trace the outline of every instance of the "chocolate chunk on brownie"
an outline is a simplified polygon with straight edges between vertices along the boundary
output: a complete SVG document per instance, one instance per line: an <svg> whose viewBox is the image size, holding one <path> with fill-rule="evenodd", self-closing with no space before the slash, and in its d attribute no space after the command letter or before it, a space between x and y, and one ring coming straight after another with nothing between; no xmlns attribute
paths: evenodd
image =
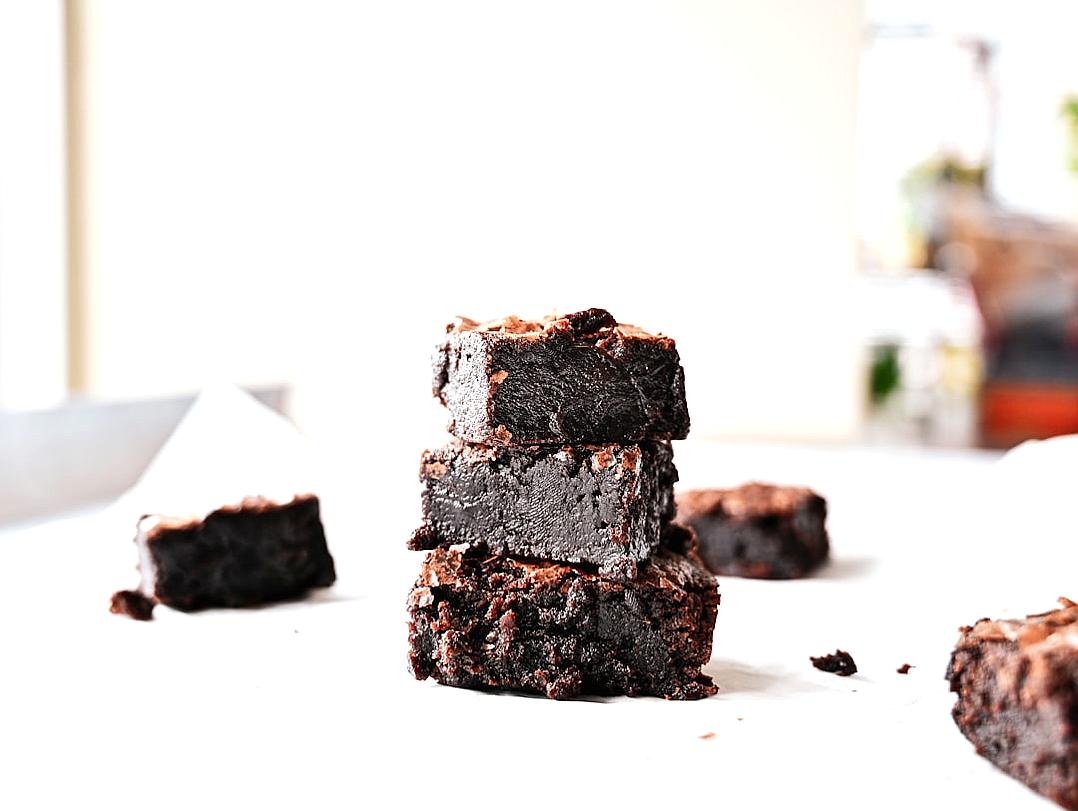
<svg viewBox="0 0 1078 811"><path fill-rule="evenodd" d="M334 563L326 545L318 498L307 494L281 504L262 498L246 499L238 505L216 510L202 519L180 519L146 515L138 522L136 538L142 580L138 590L117 592L112 599L111 610L138 619L151 620L153 604L159 603L184 611L215 607L248 606L300 596L311 588L328 586L336 580Z"/></svg>
<svg viewBox="0 0 1078 811"><path fill-rule="evenodd" d="M630 582L607 578L571 566L488 555L483 548L464 544L432 550L408 601L411 670L417 679L432 678L443 684L467 688L514 689L565 700L582 694L659 696L671 699L700 699L714 694L717 689L700 668L709 660L719 598L715 582L691 552L688 556L661 548Z"/></svg>
<svg viewBox="0 0 1078 811"><path fill-rule="evenodd" d="M423 454L420 471L424 525L412 538L412 549L428 549L439 544L484 542L491 552L560 562L593 564L603 573L628 578L635 576L638 563L646 559L659 545L662 528L674 515L673 485L678 478L669 441L621 445L534 446L505 448L477 445L454 439L446 446Z"/></svg>
<svg viewBox="0 0 1078 811"><path fill-rule="evenodd" d="M830 548L826 525L827 505L823 498L806 488L778 486L753 482L736 488L687 491L677 495L677 520L694 528L699 538L700 556L713 573L746 577L783 579L801 577L826 560Z"/></svg>
<svg viewBox="0 0 1078 811"><path fill-rule="evenodd" d="M448 326L446 337L434 355L434 392L451 413L450 432L464 440L490 445L618 443L685 438L689 429L683 369L673 340L617 322L606 310L591 309L561 317L550 316L540 321L524 321L514 316L481 324L464 318Z"/></svg>
<svg viewBox="0 0 1078 811"><path fill-rule="evenodd" d="M971 627L963 627L947 671L951 690L959 695L951 714L962 733L975 745L977 752L1008 774L1067 809L1078 809L1078 604L1060 598L1061 609L1019 620L981 620Z"/></svg>

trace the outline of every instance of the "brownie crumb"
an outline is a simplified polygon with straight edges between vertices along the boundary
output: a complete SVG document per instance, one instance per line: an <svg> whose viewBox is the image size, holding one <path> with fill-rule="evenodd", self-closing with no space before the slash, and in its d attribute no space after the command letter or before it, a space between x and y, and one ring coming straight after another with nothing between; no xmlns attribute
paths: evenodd
<svg viewBox="0 0 1078 811"><path fill-rule="evenodd" d="M155 602L138 591L124 590L115 593L111 599L110 612L114 614L124 614L136 620L145 621L151 620Z"/></svg>
<svg viewBox="0 0 1078 811"><path fill-rule="evenodd" d="M905 663L895 670L899 674L905 675L909 673L910 669L914 667L913 665Z"/></svg>
<svg viewBox="0 0 1078 811"><path fill-rule="evenodd" d="M713 732L708 732L698 736L702 740L708 740L714 738L717 734Z"/></svg>
<svg viewBox="0 0 1078 811"><path fill-rule="evenodd" d="M411 551L420 551L433 548L438 545L439 540L428 525L424 524L414 531L407 543L407 548Z"/></svg>
<svg viewBox="0 0 1078 811"><path fill-rule="evenodd" d="M837 649L835 653L817 657L810 657L813 666L822 671L845 677L851 676L857 672L857 667L851 655L847 652Z"/></svg>

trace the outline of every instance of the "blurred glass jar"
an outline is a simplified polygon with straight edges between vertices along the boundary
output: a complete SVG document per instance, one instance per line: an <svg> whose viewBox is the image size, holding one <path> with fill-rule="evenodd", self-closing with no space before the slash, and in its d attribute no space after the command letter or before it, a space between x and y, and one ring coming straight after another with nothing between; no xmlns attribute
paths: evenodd
<svg viewBox="0 0 1078 811"><path fill-rule="evenodd" d="M982 324L971 286L966 279L923 269L865 273L859 310L862 318L867 382L865 437L870 442L962 447L975 445L978 437L978 395L983 381Z"/></svg>

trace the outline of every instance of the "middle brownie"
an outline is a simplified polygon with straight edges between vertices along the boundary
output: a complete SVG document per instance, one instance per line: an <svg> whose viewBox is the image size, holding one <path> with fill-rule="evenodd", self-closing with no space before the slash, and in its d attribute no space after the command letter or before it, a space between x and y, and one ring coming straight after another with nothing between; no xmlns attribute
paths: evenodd
<svg viewBox="0 0 1078 811"><path fill-rule="evenodd" d="M413 536L409 545L411 549L430 549L442 544L484 543L492 553L596 566L602 574L630 578L636 575L638 563L647 559L660 544L662 529L674 514L673 486L678 478L669 441L601 445L494 447L472 444L455 439L442 448L424 453L420 471L424 524Z"/></svg>

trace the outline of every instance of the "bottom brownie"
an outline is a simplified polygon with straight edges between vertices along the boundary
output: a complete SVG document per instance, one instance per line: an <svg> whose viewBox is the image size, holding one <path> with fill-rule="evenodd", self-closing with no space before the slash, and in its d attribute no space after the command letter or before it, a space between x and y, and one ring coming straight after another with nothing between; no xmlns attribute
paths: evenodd
<svg viewBox="0 0 1078 811"><path fill-rule="evenodd" d="M409 600L411 670L417 679L431 678L446 685L471 688L507 688L539 693L558 700L583 694L659 696L670 699L698 699L713 695L717 689L700 668L709 660L719 597L714 580L694 556L665 549L658 551L631 582L611 579L572 566L489 555L482 547L462 544L430 551Z"/></svg>
<svg viewBox="0 0 1078 811"><path fill-rule="evenodd" d="M1078 604L1060 599L1061 609L1019 620L979 620L974 626L961 629L961 636L952 655L947 673L952 691L959 695L951 714L962 733L976 746L977 752L1011 776L1068 809L1078 809Z"/></svg>

